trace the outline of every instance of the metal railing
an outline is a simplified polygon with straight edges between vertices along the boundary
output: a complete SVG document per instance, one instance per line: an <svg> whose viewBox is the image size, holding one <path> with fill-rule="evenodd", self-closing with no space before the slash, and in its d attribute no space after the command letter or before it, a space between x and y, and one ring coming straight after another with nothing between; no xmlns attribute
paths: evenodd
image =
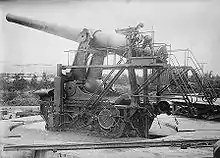
<svg viewBox="0 0 220 158"><path fill-rule="evenodd" d="M212 105L212 102L216 101L217 97L217 95L214 89L211 84L205 77L203 70L197 60L192 52L188 48L188 53L187 60L190 60L195 68L196 69L192 69L192 73L193 71L195 75L197 80L198 80L198 82L204 94L204 98L205 97L208 103L209 101Z"/></svg>
<svg viewBox="0 0 220 158"><path fill-rule="evenodd" d="M190 94L194 94L196 93L195 91L189 83L188 77L184 76L187 71L188 71L188 67L181 67L179 62L175 55L173 54L171 54L170 59L171 64L173 68L174 69L170 72L173 80L177 85L178 86L180 91L181 91L181 94L185 96L184 98L190 103L199 101L198 100L198 97L194 97ZM196 100L193 99L196 98Z"/></svg>

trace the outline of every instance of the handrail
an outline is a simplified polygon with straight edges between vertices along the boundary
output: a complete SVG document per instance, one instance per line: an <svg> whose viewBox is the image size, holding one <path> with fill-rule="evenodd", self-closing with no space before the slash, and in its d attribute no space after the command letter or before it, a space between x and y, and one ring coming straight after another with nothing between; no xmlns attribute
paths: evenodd
<svg viewBox="0 0 220 158"><path fill-rule="evenodd" d="M210 82L206 78L204 78L205 80L204 81L207 81L205 83L207 87L210 87L211 88L211 90L210 89L208 89L210 91L211 94L214 94L214 97L217 98L217 95L213 87L211 86ZM203 69L200 67L200 65L199 65L200 70L202 71L203 74L204 74ZM195 58L192 52L190 51L191 55L193 56L193 58ZM197 62L197 60L196 59L195 60ZM207 82L207 83L206 83Z"/></svg>
<svg viewBox="0 0 220 158"><path fill-rule="evenodd" d="M200 86L201 89L203 89L202 91L204 94L204 96L209 103L208 99L209 100L212 101L210 102L216 101L217 97L217 95L214 89L208 80L204 77L204 73L203 70L199 64L198 60L196 59L194 55L190 49L176 49L172 50L168 50L168 52L177 52L182 51L186 52L186 50L188 54L187 55L187 64L189 63L189 59L191 61L193 69L192 67L191 72L192 70L196 72L199 75L197 81L198 82L202 82L200 81L198 81L199 79L200 80L202 77L203 81ZM174 54L169 53L171 59L171 55L173 55L175 58ZM177 62L178 64L178 61Z"/></svg>
<svg viewBox="0 0 220 158"><path fill-rule="evenodd" d="M180 64L177 59L175 55L173 53L172 55L171 53L172 57L173 55L176 60L179 66L180 66ZM191 86L190 87L193 93L195 93L195 92ZM174 66L176 67L175 64ZM172 59L171 58L171 60L172 60ZM188 66L188 68L189 68L189 67ZM179 74L179 71L178 72ZM184 81L184 83L185 83L185 82Z"/></svg>
<svg viewBox="0 0 220 158"><path fill-rule="evenodd" d="M181 80L182 83L183 81L184 86L185 86L185 82L183 80L181 75L180 77L180 74L177 68L174 63L173 59L171 57L171 61L173 65L173 66L175 69L178 75L178 76ZM175 77L173 73L171 73L172 77L172 78L177 84L177 86L179 86L178 82L177 82ZM185 89L183 89L186 93L186 88L185 90L186 87L183 88ZM176 60L178 64L179 64L178 60ZM182 89L181 87L180 90ZM185 92L183 92L183 93L184 93Z"/></svg>
<svg viewBox="0 0 220 158"><path fill-rule="evenodd" d="M196 115L194 109L193 111L193 107L189 99L189 97L186 92L185 90L186 89L179 85L179 84L176 79L174 75L175 74L171 72L171 75L177 87L179 88L183 98L184 99L186 103L189 107L188 107L192 115ZM170 60L173 64L175 66L173 66L176 70L176 67L172 59L170 57ZM179 73L178 70L177 73ZM180 78L182 77L180 76L179 76Z"/></svg>
<svg viewBox="0 0 220 158"><path fill-rule="evenodd" d="M198 62L191 50L188 49L188 52L191 54L188 54L192 56L188 56L188 59L190 59L195 67L197 68L193 70L197 70L197 72L200 76L200 78L203 78L203 85L204 83L205 87L208 87L204 90L207 92L204 92L209 94L205 94L208 96L205 96L208 101L209 97L208 99L209 95L212 95L210 96L212 100L212 101L216 101L217 95L214 89L211 85L209 81L205 78L203 77L204 75L203 69L201 67L198 63ZM202 84L201 86L203 86Z"/></svg>
<svg viewBox="0 0 220 158"><path fill-rule="evenodd" d="M171 57L172 55L180 68L180 64L177 59L175 55L174 54L170 54L170 60L172 63L175 69L178 74L178 76L180 79L183 85L183 87L179 89L182 90L180 89L184 90L184 96L185 94L187 98L190 97L186 94L185 93L191 94L189 93L196 93L193 88L189 85L188 88L183 78L182 77L182 76L176 66L172 58ZM191 103L193 101L193 97L191 96L190 95ZM195 102L199 101L198 100L198 97L196 97L196 101ZM175 76L174 79L175 81ZM188 80L187 77L186 79Z"/></svg>

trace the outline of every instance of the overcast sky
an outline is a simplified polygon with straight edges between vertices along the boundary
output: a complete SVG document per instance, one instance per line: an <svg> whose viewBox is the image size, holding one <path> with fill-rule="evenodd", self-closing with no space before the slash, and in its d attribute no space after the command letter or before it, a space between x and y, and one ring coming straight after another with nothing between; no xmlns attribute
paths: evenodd
<svg viewBox="0 0 220 158"><path fill-rule="evenodd" d="M169 0L169 1L162 1L152 2L154 1L139 2L111 1L104 2L98 1L93 2L85 1L65 1L61 2L45 3L41 1L40 3L35 2L29 3L2 3L0 13L1 20L0 21L0 63L1 71L22 71L42 72L42 67L12 67L11 64L48 64L55 65L59 63L67 64L67 54L63 51L71 49L77 49L77 43L52 35L14 24L8 23L5 19L5 15L9 13L34 19L55 23L61 25L80 28L86 27L98 29L105 31L114 31L115 28L121 28L129 26L133 26L141 22L145 23L145 29L151 29L153 25L156 32L156 41L161 42L165 42L172 45L173 49L180 48L190 48L200 62L208 63L205 67L205 71L211 70L215 73L220 74L220 30L220 4L219 0L183 1L174 2L176 1ZM44 66L44 70L49 68Z"/></svg>

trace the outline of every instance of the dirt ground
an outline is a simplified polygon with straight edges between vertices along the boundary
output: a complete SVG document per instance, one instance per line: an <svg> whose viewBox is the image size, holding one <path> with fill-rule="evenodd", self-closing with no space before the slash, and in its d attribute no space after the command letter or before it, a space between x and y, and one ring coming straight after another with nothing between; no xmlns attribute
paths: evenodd
<svg viewBox="0 0 220 158"><path fill-rule="evenodd" d="M44 127L46 125L43 121L40 116L36 116L4 121L0 121L1 130L1 143L2 147L6 144L53 144L74 143L99 142L120 141L125 142L138 140L142 141L167 140L175 140L208 139L220 139L220 123L218 122L200 120L192 119L181 117L177 117L178 122L179 124L177 125L173 116L160 115L158 118L161 126L161 129L156 118L150 130L150 135L167 135L164 137L155 139L131 138L110 139L101 137L96 137L92 135L88 132L77 133L73 132L54 132L46 131ZM103 157L111 157L115 158L122 157L136 157L140 158L144 157L161 158L175 158L179 157L183 158L188 157L202 158L212 157L213 151L212 147L200 148L194 148L180 149L180 147L149 147L147 148L119 149L82 150L68 151L58 151L56 154L60 155L60 157L66 157L66 156L79 158L96 157L102 158ZM26 151L24 152L2 152L2 157L9 157L10 153L12 155L10 158L14 155L25 155L30 158L32 153ZM177 132L170 128L163 126L168 123L178 126L179 130L194 130L194 132ZM8 129L11 126L23 121L26 124L16 128L10 132ZM48 152L46 157L51 157L55 153Z"/></svg>

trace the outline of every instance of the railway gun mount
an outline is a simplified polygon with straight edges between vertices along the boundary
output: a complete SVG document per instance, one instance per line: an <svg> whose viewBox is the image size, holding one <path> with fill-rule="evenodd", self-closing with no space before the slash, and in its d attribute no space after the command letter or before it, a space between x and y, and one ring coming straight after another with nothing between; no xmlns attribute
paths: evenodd
<svg viewBox="0 0 220 158"><path fill-rule="evenodd" d="M74 41L79 43L79 47L75 54L75 58L71 66L58 64L57 67L57 75L54 80L54 84L55 88L51 90L39 90L35 92L41 99L41 114L46 123L46 130L57 131L71 130L76 131L84 129L94 131L102 136L114 138L127 136L148 137L153 120L160 114L164 113L169 114L181 114L193 117L213 118L218 115L219 110L219 106L214 104L217 98L217 94L208 81L204 78L198 63L190 50L172 50L170 45L154 42L154 31L142 31L144 26L141 22L138 26L114 30L116 33L109 34L99 30L85 28L81 29L63 27L31 19L8 14L5 18L10 22L15 23L42 31ZM116 91L114 97L109 97L108 95L117 79L127 71L130 85L130 92L121 94ZM187 52L187 59L192 61L192 66L187 65L181 66L178 61L175 55L175 51L180 51ZM104 59L110 54L118 55L121 59L113 65L104 65ZM142 72L143 82L138 82L136 69ZM109 70L107 76L102 78L102 72L107 69ZM200 98L204 103L199 103Z"/></svg>

